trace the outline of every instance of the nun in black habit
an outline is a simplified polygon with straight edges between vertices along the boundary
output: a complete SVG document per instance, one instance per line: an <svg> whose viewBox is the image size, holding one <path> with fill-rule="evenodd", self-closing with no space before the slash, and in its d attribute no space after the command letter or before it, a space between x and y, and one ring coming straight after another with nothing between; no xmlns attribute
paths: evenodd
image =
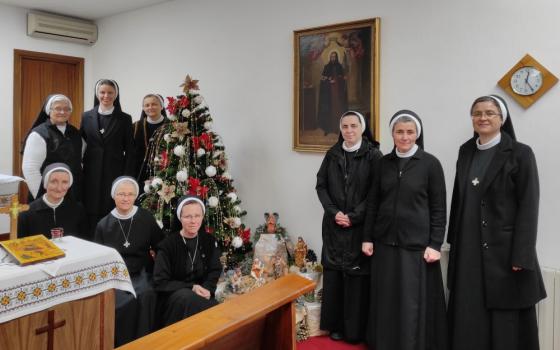
<svg viewBox="0 0 560 350"><path fill-rule="evenodd" d="M111 190L111 195L114 200L115 208L97 224L95 235L95 242L117 249L126 264L136 295L136 300L132 294L124 291L115 290L115 346L119 346L150 333L155 330L155 322L156 294L152 287L152 273L154 261L152 255L163 238L163 234L155 219L151 213L145 209L134 205L139 190L138 185L133 177L121 176L114 181Z"/></svg>
<svg viewBox="0 0 560 350"><path fill-rule="evenodd" d="M111 211L114 205L110 193L113 181L118 177L124 175L134 176L134 147L132 131L132 117L121 110L118 85L114 80L102 79L96 83L95 89L94 108L83 113L80 131L87 145L83 160L84 183L83 200L93 232L97 222Z"/></svg>
<svg viewBox="0 0 560 350"><path fill-rule="evenodd" d="M372 256L371 267L372 284L371 289L369 321L367 329L367 338L369 347L376 350L447 350L447 329L444 292L440 264L440 249L444 239L446 220L446 193L443 169L437 158L423 150L423 131L421 121L417 114L408 110L401 110L391 118L390 127L395 146L392 152L381 159L374 173L374 179L369 193L362 248L364 253Z"/></svg>
<svg viewBox="0 0 560 350"><path fill-rule="evenodd" d="M62 228L64 235L71 235L85 239L90 239L86 213L84 207L67 193L73 184L73 174L69 166L63 163L52 163L43 169L42 182L43 188L46 193L32 202L30 204L29 210L22 212L18 215L18 221L17 234L19 238L40 234L50 238L52 229Z"/></svg>
<svg viewBox="0 0 560 350"><path fill-rule="evenodd" d="M133 123L133 132L135 151L135 174L140 187L141 194L143 191L144 182L150 177L148 152L154 141L155 132L167 121L163 97L158 94L147 94L143 99L142 108L142 112L139 120Z"/></svg>
<svg viewBox="0 0 560 350"><path fill-rule="evenodd" d="M69 98L61 94L54 94L48 96L29 132L25 139L22 161L22 171L29 189L29 195L30 201L39 198L45 193L41 175L48 165L54 163L64 163L70 167L73 179L73 184L69 192L75 200L80 201L82 196L81 190L82 172L82 150L85 145L78 130L68 122L72 112L72 104Z"/></svg>
<svg viewBox="0 0 560 350"><path fill-rule="evenodd" d="M535 304L546 296L536 252L539 193L538 171L534 154L529 146L516 141L507 105L500 96L491 95L481 97L475 100L470 110L475 136L461 146L456 166L456 174L453 192L447 241L451 246L448 274L448 284L450 295L448 308L451 349L504 350L532 350L539 349Z"/></svg>
<svg viewBox="0 0 560 350"><path fill-rule="evenodd" d="M205 210L205 206L200 198L192 196L185 196L179 199L177 207L177 216L182 226L181 230L172 233L160 244L154 268L154 284L160 298L159 303L162 307L162 323L166 326L181 320L216 305L215 294L217 283L222 271L222 266L219 260L221 254L214 237L203 230L202 226Z"/></svg>
<svg viewBox="0 0 560 350"><path fill-rule="evenodd" d="M364 338L364 332L367 319L367 311L369 287L369 258L362 253L361 249L367 194L370 187L375 162L383 156L378 148L378 143L374 141L365 119L360 112L348 111L341 116L339 123L339 140L327 153L317 174L316 190L324 211L322 226L322 263L324 267L323 276L323 293L320 325L321 329L330 331L330 337L335 340L343 339L349 342L361 342Z"/></svg>

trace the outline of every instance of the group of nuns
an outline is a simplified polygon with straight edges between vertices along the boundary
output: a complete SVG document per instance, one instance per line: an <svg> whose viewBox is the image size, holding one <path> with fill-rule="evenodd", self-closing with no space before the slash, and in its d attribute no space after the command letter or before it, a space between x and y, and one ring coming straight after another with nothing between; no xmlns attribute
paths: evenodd
<svg viewBox="0 0 560 350"><path fill-rule="evenodd" d="M470 113L474 136L459 148L447 234L450 251L447 279L449 298L446 305L440 262L447 220L446 191L443 169L437 158L424 150L422 121L414 111L402 110L392 116L389 125L394 144L392 151L383 157L377 142L373 140L367 119L359 112L349 111L340 116L340 139L326 154L317 175L316 191L323 207L322 238L323 289L320 328L329 332L331 340L355 343L364 342L373 350L539 350L535 304L546 296L536 252L536 243L539 199L539 181L535 157L530 147L517 141L506 102L499 95L477 97L471 106Z"/></svg>
<svg viewBox="0 0 560 350"><path fill-rule="evenodd" d="M72 110L71 99L61 94L49 95L24 142L22 170L29 189L30 208L18 216L18 237L40 234L50 237L52 230L102 244L116 249L123 258L136 293L136 299L131 293L116 290L115 303L115 346L119 346L215 305L214 293L222 269L218 245L212 235L200 234L206 208L204 202L196 196L186 196L178 199L176 215L182 227L165 238L152 213L134 204L141 193L140 185L147 179L146 153L157 129L167 122L163 99L159 94L149 94L144 97L141 118L133 124L131 116L123 112L120 105L118 84L113 80L101 79L95 85L94 108L82 114L80 130L68 123Z"/></svg>

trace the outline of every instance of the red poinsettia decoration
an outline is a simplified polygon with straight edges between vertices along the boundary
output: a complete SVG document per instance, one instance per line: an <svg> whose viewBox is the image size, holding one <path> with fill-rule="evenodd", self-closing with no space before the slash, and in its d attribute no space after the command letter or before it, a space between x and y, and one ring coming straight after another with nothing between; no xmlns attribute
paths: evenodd
<svg viewBox="0 0 560 350"><path fill-rule="evenodd" d="M245 230L244 231L242 227L239 227L238 230L238 234L242 239L244 244L248 243L250 240L250 228L249 228Z"/></svg>
<svg viewBox="0 0 560 350"><path fill-rule="evenodd" d="M190 102L187 96L183 95L178 102L179 107L183 108L187 108L188 107Z"/></svg>
<svg viewBox="0 0 560 350"><path fill-rule="evenodd" d="M188 182L188 193L192 195L195 195L203 199L207 197L207 192L208 194L209 189L207 186L201 185L201 181L197 178L189 177Z"/></svg>
<svg viewBox="0 0 560 350"><path fill-rule="evenodd" d="M194 136L190 139L192 139L193 149L196 152L200 147L200 138L196 136Z"/></svg>
<svg viewBox="0 0 560 350"><path fill-rule="evenodd" d="M167 111L171 114L175 114L177 107L175 98L171 97L167 97L168 103L167 108L166 106Z"/></svg>
<svg viewBox="0 0 560 350"><path fill-rule="evenodd" d="M200 137L200 141L203 145L204 147L207 151L211 151L213 148L212 137L207 133L202 133Z"/></svg>

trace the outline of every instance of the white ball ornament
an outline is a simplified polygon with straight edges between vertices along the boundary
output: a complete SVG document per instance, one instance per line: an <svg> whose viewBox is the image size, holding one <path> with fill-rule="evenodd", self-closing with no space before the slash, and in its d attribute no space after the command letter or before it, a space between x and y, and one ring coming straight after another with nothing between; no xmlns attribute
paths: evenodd
<svg viewBox="0 0 560 350"><path fill-rule="evenodd" d="M176 173L176 177L177 181L181 182L185 182L188 178L188 171L187 173L186 169L182 169Z"/></svg>
<svg viewBox="0 0 560 350"><path fill-rule="evenodd" d="M189 110L185 108L181 113L182 116L186 118L190 116L191 114L190 110Z"/></svg>
<svg viewBox="0 0 560 350"><path fill-rule="evenodd" d="M227 179L230 180L232 178L230 173L226 171L224 173L223 171L222 177Z"/></svg>
<svg viewBox="0 0 560 350"><path fill-rule="evenodd" d="M243 241L241 237L237 236L235 236L232 241L232 246L237 249L242 247L243 243Z"/></svg>
<svg viewBox="0 0 560 350"><path fill-rule="evenodd" d="M236 206L233 207L233 209L237 214L241 213L242 210L241 207L236 205Z"/></svg>
<svg viewBox="0 0 560 350"><path fill-rule="evenodd" d="M212 121L208 121L203 124L204 129L209 130L207 131L211 131L213 126L213 122Z"/></svg>
<svg viewBox="0 0 560 350"><path fill-rule="evenodd" d="M197 151L197 157L199 157L199 158L205 155L206 153L206 152L203 148L199 148Z"/></svg>
<svg viewBox="0 0 560 350"><path fill-rule="evenodd" d="M150 183L148 182L146 182L144 186L144 192L146 193L150 193L151 189Z"/></svg>
<svg viewBox="0 0 560 350"><path fill-rule="evenodd" d="M166 133L163 138L164 138L165 142L169 143L170 141L171 143L171 135L168 133Z"/></svg>
<svg viewBox="0 0 560 350"><path fill-rule="evenodd" d="M151 186L154 188L158 186L163 184L163 180L161 178L157 177L153 178L151 182Z"/></svg>
<svg viewBox="0 0 560 350"><path fill-rule="evenodd" d="M212 196L208 198L208 206L214 208L218 206L219 202L218 198L214 196Z"/></svg>
<svg viewBox="0 0 560 350"><path fill-rule="evenodd" d="M178 145L174 147L173 151L175 155L179 157L183 157L185 154L185 147L182 145Z"/></svg>
<svg viewBox="0 0 560 350"><path fill-rule="evenodd" d="M236 193L232 192L231 192L227 194L227 196L230 200L232 203L236 201L237 200L237 196Z"/></svg>
<svg viewBox="0 0 560 350"><path fill-rule="evenodd" d="M205 169L205 174L209 177L214 177L216 175L217 171L215 167L211 165Z"/></svg>
<svg viewBox="0 0 560 350"><path fill-rule="evenodd" d="M172 121L176 121L177 120L177 116L173 114L171 114L167 116L168 120Z"/></svg>
<svg viewBox="0 0 560 350"><path fill-rule="evenodd" d="M241 226L241 219L239 217L235 217L234 219L233 217L232 224L232 228L237 228Z"/></svg>

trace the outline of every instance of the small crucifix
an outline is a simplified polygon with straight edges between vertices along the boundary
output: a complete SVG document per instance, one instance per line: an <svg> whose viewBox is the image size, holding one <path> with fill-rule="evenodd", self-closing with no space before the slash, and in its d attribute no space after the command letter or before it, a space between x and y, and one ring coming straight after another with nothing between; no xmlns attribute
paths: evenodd
<svg viewBox="0 0 560 350"><path fill-rule="evenodd" d="M477 186L480 182L478 179L478 177L476 177L471 181L473 185L473 186Z"/></svg>
<svg viewBox="0 0 560 350"><path fill-rule="evenodd" d="M54 330L65 325L66 321L64 320L54 323L54 310L48 310L48 325L35 329L35 334L38 335L46 332L48 336L47 344L47 350L54 350Z"/></svg>

